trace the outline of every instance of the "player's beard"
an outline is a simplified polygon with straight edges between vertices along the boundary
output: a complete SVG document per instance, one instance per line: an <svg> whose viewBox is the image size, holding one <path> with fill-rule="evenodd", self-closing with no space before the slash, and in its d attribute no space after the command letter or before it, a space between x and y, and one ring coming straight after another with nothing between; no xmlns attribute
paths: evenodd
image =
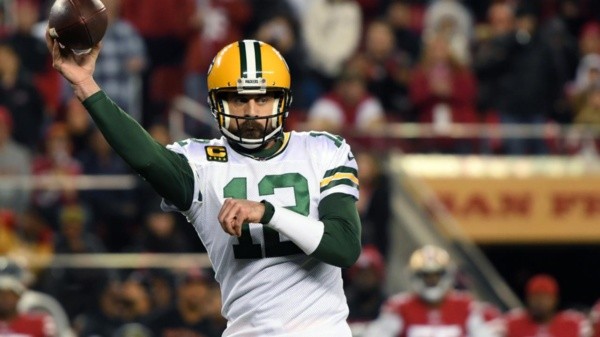
<svg viewBox="0 0 600 337"><path fill-rule="evenodd" d="M263 125L256 120L248 119L239 125L239 128L233 133L238 136L245 139L260 139L264 137L272 131L272 126L271 128L269 124L269 120L266 120L267 126Z"/></svg>

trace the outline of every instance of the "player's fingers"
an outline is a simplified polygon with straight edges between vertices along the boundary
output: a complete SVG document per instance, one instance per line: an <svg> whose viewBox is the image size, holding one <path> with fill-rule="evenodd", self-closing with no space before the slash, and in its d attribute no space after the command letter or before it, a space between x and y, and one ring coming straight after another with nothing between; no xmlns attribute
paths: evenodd
<svg viewBox="0 0 600 337"><path fill-rule="evenodd" d="M52 50L51 48L52 58L53 64L52 64L55 69L60 71L60 69L62 62L62 57L60 53L58 43L57 44L55 40L53 43L52 41Z"/></svg>
<svg viewBox="0 0 600 337"><path fill-rule="evenodd" d="M93 57L94 59L97 58L98 55L101 49L102 45L102 43L100 42L98 43L92 47L90 54L94 56Z"/></svg>
<svg viewBox="0 0 600 337"><path fill-rule="evenodd" d="M49 30L47 28L45 36L46 44L46 45L49 51L52 51L53 47L54 41L50 34Z"/></svg>
<svg viewBox="0 0 600 337"><path fill-rule="evenodd" d="M226 223L228 215L230 214L233 204L232 199L225 199L225 200L219 212L218 218L221 223Z"/></svg>
<svg viewBox="0 0 600 337"><path fill-rule="evenodd" d="M218 218L221 225L224 231L231 235L236 235L237 232L235 228L238 223L236 215L239 209L239 205L232 199L226 199L220 211Z"/></svg>
<svg viewBox="0 0 600 337"><path fill-rule="evenodd" d="M238 237L240 237L242 234L243 223L240 224L240 225L235 228L235 235Z"/></svg>

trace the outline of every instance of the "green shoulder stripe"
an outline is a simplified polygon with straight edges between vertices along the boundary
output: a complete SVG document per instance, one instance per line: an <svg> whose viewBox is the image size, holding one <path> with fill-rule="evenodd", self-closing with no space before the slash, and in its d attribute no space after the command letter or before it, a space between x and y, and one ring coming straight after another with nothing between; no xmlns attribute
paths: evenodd
<svg viewBox="0 0 600 337"><path fill-rule="evenodd" d="M340 166L336 168L325 172L324 177L320 182L320 191L322 192L327 190L335 186L342 184L350 186L359 189L359 183L357 170L351 167L345 166Z"/></svg>
<svg viewBox="0 0 600 337"><path fill-rule="evenodd" d="M354 168L346 166L339 166L339 167L326 171L323 177L323 179L327 178L336 174L337 173L350 173L357 177L358 175L357 170Z"/></svg>

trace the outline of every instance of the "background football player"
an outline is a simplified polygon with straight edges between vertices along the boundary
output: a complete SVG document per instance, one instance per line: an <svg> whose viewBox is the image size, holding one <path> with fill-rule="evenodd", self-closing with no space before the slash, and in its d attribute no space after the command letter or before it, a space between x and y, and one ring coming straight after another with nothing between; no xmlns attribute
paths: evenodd
<svg viewBox="0 0 600 337"><path fill-rule="evenodd" d="M475 301L472 296L467 293L453 290L454 279L456 267L452 262L448 253L439 247L428 245L417 250L411 255L408 268L411 280L412 291L392 296L383 306L378 319L371 324L365 333L364 337L394 337L398 336L415 337L451 337L474 336L478 337L497 336L501 333L500 312L491 305Z"/></svg>
<svg viewBox="0 0 600 337"><path fill-rule="evenodd" d="M514 309L507 314L505 319L506 329L506 337L590 337L592 332L590 324L584 315L574 310L557 311L559 289L557 281L551 275L540 274L532 277L528 282L526 286L526 297L527 309Z"/></svg>

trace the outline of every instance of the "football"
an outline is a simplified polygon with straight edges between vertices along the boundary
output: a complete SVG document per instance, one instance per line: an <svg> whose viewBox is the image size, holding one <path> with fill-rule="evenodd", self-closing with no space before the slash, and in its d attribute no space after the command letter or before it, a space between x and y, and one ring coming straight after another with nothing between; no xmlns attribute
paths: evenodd
<svg viewBox="0 0 600 337"><path fill-rule="evenodd" d="M62 48L68 48L77 54L89 52L93 46L99 42L103 37L106 31L108 23L107 11L105 5L99 0L56 0L50 10L48 22L49 33L51 37L57 40Z"/></svg>

